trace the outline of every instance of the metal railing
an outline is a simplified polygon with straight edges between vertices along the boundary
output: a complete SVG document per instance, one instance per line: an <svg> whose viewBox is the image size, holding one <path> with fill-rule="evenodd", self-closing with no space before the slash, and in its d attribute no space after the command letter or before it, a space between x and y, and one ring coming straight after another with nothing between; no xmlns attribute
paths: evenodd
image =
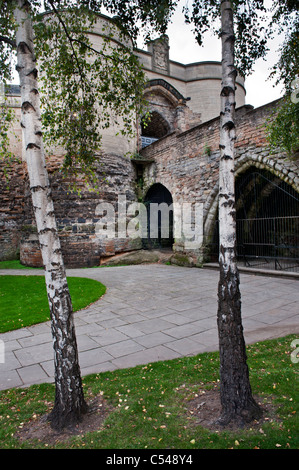
<svg viewBox="0 0 299 470"><path fill-rule="evenodd" d="M286 217L259 218L253 219L241 219L237 220L237 247L238 259L243 261L246 266L254 266L267 267L268 269L285 270L299 270L299 217L295 216L290 216Z"/></svg>
<svg viewBox="0 0 299 470"><path fill-rule="evenodd" d="M288 216L286 217L256 218L250 219L237 219L236 228L237 234L237 258L239 264L248 267L253 267L259 269L270 269L294 272L299 272L299 216ZM214 240L210 245L210 254L215 261L218 256L218 227L219 221L217 221Z"/></svg>

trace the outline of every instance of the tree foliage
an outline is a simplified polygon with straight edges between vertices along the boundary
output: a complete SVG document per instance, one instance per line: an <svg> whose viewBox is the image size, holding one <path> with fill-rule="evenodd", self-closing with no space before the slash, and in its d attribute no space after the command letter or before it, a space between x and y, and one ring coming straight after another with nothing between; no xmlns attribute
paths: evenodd
<svg viewBox="0 0 299 470"><path fill-rule="evenodd" d="M98 17L85 10L69 10L67 11L56 11L54 15L44 15L44 21L38 22L35 30L44 40L38 43L37 50L40 65L44 134L45 142L50 145L54 142L65 149L64 169L66 173L76 174L78 170L86 175L92 176L93 164L100 154L102 131L111 126L118 126L123 134L129 139L134 136L136 118L144 109L146 105L143 96L144 74L132 49L129 38L119 31L114 24L102 24L103 41L100 47L94 48L88 36L97 21ZM110 39L115 39L114 48L110 46Z"/></svg>
<svg viewBox="0 0 299 470"><path fill-rule="evenodd" d="M297 98L292 98L297 95L299 91L298 86L293 91L286 93L274 114L267 122L267 135L269 143L272 149L277 150L278 148L286 153L290 158L298 158L299 144L299 103ZM294 84L298 82L295 80Z"/></svg>
<svg viewBox="0 0 299 470"><path fill-rule="evenodd" d="M235 63L239 73L245 76L252 72L254 62L259 58L265 57L267 50L267 34L265 26L265 20L266 10L263 0L232 0L232 4L234 16ZM193 25L194 31L198 44L202 46L204 39L204 35L207 31L211 31L220 36L220 12L221 2L218 0L193 0L192 5L184 7L185 17L187 22Z"/></svg>
<svg viewBox="0 0 299 470"><path fill-rule="evenodd" d="M113 1L35 0L28 2L31 12L35 37L35 51L39 74L39 85L42 107L43 137L49 153L54 145L64 149L65 155L63 169L65 174L70 175L85 174L89 180L93 177L94 164L100 153L103 128L114 127L119 129L122 134L131 140L136 129L136 117L146 114L146 103L143 97L143 87L145 83L145 76L137 58L133 53L133 48L140 26L147 26L147 34L152 30L164 32L171 12L176 2L147 2L143 0L133 1ZM0 0L0 22L1 26L0 47L1 64L0 69L0 80L7 82L11 79L14 65L12 60L15 44L15 22L13 17L14 1ZM113 21L102 25L100 33L104 36L101 43L93 46L89 34L96 25L102 6L115 16ZM4 132L4 122L2 128Z"/></svg>
<svg viewBox="0 0 299 470"><path fill-rule="evenodd" d="M165 34L171 17L175 10L178 3L178 0L112 0L103 0L103 5L112 15L116 15L117 24L120 28L124 28L126 32L130 33L131 38L135 41L142 30L145 37L149 38L154 33Z"/></svg>
<svg viewBox="0 0 299 470"><path fill-rule="evenodd" d="M299 13L298 2L294 0L275 0L268 5L264 0L231 0L234 16L234 47L236 68L240 74L246 76L252 73L256 59L266 58L269 51L267 41L277 35L281 37L281 44L279 48L279 59L273 68L269 78L276 78L275 85L283 84L285 91L285 95L276 113L276 117L271 119L267 126L268 139L271 146L275 148L279 147L290 155L299 150L299 137L298 130L299 102L293 99L299 72ZM193 0L192 5L184 7L186 21L192 25L199 45L203 44L205 32L212 31L220 36L220 28L219 23L221 2L217 0Z"/></svg>
<svg viewBox="0 0 299 470"><path fill-rule="evenodd" d="M16 31L15 24L13 17L13 2L9 2L5 0L0 0L0 65L0 78L2 82L8 82L12 78L14 64L12 51L15 47L15 35Z"/></svg>
<svg viewBox="0 0 299 470"><path fill-rule="evenodd" d="M276 1L272 4L272 19L270 25L270 32L284 35L284 39L281 44L279 50L279 59L273 68L270 76L276 79L276 86L279 82L284 85L285 94L273 120L273 117L267 127L269 144L274 148L280 147L284 152L285 150L290 157L299 152L299 101L298 97L299 85L299 11L298 4L295 0Z"/></svg>

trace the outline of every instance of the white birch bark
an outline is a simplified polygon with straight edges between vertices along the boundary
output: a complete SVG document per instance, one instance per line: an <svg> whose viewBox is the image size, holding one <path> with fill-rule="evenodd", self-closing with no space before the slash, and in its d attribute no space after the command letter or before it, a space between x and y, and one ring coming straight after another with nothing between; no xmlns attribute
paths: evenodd
<svg viewBox="0 0 299 470"><path fill-rule="evenodd" d="M251 420L260 416L261 411L252 396L248 372L246 352L241 315L241 299L239 285L239 274L236 259L236 222L235 199L234 155L235 129L235 81L237 73L234 64L234 39L233 14L231 2L226 0L221 0L221 18L222 30L221 34L222 48L222 81L220 127L220 157L219 180L219 244L220 248L219 255L220 276L218 290L218 314L217 318L219 339L220 365L220 392L222 407L222 414L219 423L226 424L233 420L242 422Z"/></svg>
<svg viewBox="0 0 299 470"><path fill-rule="evenodd" d="M230 13L230 2L226 1L221 1L222 13L222 79L221 102L220 127L220 158L219 181L219 213L220 227L219 241L220 247L225 247L225 253L220 249L220 262L225 272L229 269L234 273L237 273L237 269L235 257L236 231L235 214L234 207L235 203L234 184L235 180L234 173L234 156L235 128L234 117L235 119L235 81L237 73L234 66L233 37L233 31L232 16Z"/></svg>
<svg viewBox="0 0 299 470"><path fill-rule="evenodd" d="M83 396L72 311L72 305L68 287L58 234L44 152L42 134L40 104L37 77L37 66L34 52L33 31L30 15L30 3L25 0L16 0L14 13L16 22L18 26L16 35L17 51L17 69L19 74L21 91L21 125L23 129L24 144L34 212L44 267L47 292L50 310L54 352L56 394L55 405L52 415L54 427L61 427L72 422L72 413L75 414L75 421L85 408L85 404Z"/></svg>

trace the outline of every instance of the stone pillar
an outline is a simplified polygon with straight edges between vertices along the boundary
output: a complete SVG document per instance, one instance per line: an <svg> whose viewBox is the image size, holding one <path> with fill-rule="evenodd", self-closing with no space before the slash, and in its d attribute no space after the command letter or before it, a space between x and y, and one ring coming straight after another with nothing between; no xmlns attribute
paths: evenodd
<svg viewBox="0 0 299 470"><path fill-rule="evenodd" d="M186 131L189 127L188 118L188 108L183 100L179 100L179 102L176 109L176 131L179 133Z"/></svg>

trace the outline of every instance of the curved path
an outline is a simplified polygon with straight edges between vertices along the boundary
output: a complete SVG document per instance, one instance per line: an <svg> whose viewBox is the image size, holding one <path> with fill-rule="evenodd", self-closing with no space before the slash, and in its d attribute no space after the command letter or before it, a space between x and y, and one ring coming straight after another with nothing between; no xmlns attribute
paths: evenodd
<svg viewBox="0 0 299 470"><path fill-rule="evenodd" d="M188 268L153 264L133 266L67 270L67 276L87 277L98 280L107 286L107 292L101 299L87 308L75 313L75 321L81 371L83 375L185 356L218 349L218 340L216 323L218 271L206 269ZM249 343L299 332L298 291L298 280L278 278L241 273L242 312L245 340ZM36 383L53 382L53 355L50 322L40 324L6 333L0 335L0 346L4 352L4 362L0 364L0 390L15 387L27 386ZM38 270L1 270L0 274L20 274L35 275L44 273Z"/></svg>

